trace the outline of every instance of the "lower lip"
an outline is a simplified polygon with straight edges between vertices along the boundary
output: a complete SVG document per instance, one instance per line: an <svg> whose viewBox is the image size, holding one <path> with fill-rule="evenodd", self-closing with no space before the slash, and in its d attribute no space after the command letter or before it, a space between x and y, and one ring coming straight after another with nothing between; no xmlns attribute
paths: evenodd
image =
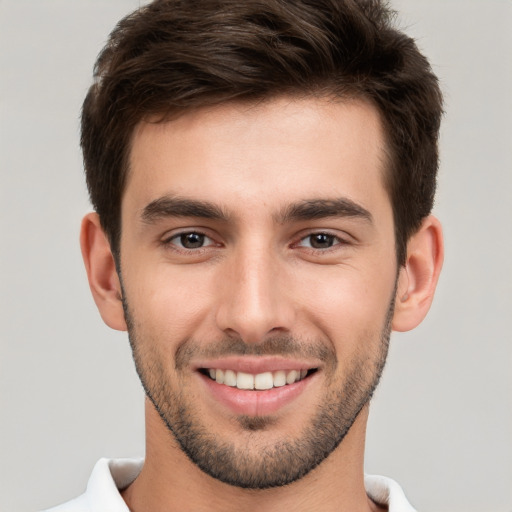
<svg viewBox="0 0 512 512"><path fill-rule="evenodd" d="M226 406L233 412L239 415L258 416L263 416L275 413L285 406L294 401L300 395L304 392L316 375L311 375L300 381L280 387L276 387L266 390L242 390L219 383L206 376L199 374L211 394L217 401Z"/></svg>

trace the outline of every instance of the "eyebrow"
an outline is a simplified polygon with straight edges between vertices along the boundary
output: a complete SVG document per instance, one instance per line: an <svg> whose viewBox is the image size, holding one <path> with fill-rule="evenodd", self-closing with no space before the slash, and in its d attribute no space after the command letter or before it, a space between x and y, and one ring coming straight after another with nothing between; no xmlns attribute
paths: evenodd
<svg viewBox="0 0 512 512"><path fill-rule="evenodd" d="M280 213L274 216L275 221L282 224L289 222L312 220L333 217L343 217L358 218L373 224L373 218L370 212L348 198L337 198L335 199L311 199L293 203L284 208ZM150 224L169 217L190 217L224 221L229 221L230 217L222 208L211 202L180 197L164 196L149 203L142 211L141 217L144 222Z"/></svg>
<svg viewBox="0 0 512 512"><path fill-rule="evenodd" d="M314 199L301 201L290 205L283 210L276 218L277 222L282 223L297 221L313 220L331 217L348 217L361 219L371 224L373 223L373 217L369 211L353 201L347 198L337 198L335 199Z"/></svg>
<svg viewBox="0 0 512 512"><path fill-rule="evenodd" d="M166 196L157 199L151 202L142 210L141 217L144 222L149 224L170 217L192 217L209 219L227 221L229 217L221 208L214 204L209 202L179 197L172 197Z"/></svg>

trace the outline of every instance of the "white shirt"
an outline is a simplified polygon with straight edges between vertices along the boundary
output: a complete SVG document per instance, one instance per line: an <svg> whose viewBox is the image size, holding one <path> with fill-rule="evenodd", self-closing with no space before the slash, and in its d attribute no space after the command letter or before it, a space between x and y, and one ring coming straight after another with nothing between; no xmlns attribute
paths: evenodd
<svg viewBox="0 0 512 512"><path fill-rule="evenodd" d="M87 485L86 492L77 498L59 506L42 512L130 512L119 491L132 483L141 471L144 459L110 459L102 458L96 464ZM379 504L388 506L390 512L416 512L414 508L409 504L400 486L391 479L381 476L365 475L365 486L368 496Z"/></svg>

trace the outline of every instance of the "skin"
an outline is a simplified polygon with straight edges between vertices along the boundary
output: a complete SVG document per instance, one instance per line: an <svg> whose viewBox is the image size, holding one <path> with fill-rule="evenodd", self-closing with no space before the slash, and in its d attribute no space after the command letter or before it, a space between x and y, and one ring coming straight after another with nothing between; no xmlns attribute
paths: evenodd
<svg viewBox="0 0 512 512"><path fill-rule="evenodd" d="M82 226L82 249L92 291L104 321L114 329L127 330L121 297L129 311L132 342L140 353L139 370L164 380L171 390L181 390L195 423L206 428L216 440L242 450L253 460L282 441L298 441L327 398L346 384L358 361L368 361L362 387L369 387L375 376L390 304L394 301L390 328L407 331L420 323L430 306L443 258L441 227L435 217L428 217L409 242L406 266L397 268L391 203L384 185L384 139L378 113L371 105L359 101L335 102L324 99L276 98L256 105L230 104L194 111L168 123L141 123L134 133L127 186L122 200L121 285L109 247L96 214L87 215ZM382 510L366 496L363 484L364 444L368 405L364 405L344 439L317 468L288 486L251 491L227 484L204 473L187 458L150 400L146 400L146 461L140 476L122 494L132 511L245 510L346 511ZM240 340L256 354L267 340L281 336L290 338L306 346L322 347L332 355L332 365L302 354L293 356L318 370L296 398L266 416L266 427L248 431L240 417L209 393L197 369L226 338ZM340 213L310 219L289 215L292 207L310 200L334 201L340 199L358 207L365 215ZM194 213L176 216L148 206L177 198L210 204L223 213L225 218L210 218ZM200 232L206 235L205 246L190 250L182 246L181 233ZM329 234L331 247L311 247L317 233ZM177 364L184 347L189 348L189 356ZM248 417L261 417L256 405Z"/></svg>

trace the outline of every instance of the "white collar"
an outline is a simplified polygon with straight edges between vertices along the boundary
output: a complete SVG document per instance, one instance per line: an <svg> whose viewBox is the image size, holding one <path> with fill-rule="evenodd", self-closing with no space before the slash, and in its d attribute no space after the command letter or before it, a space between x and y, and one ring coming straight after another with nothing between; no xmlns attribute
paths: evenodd
<svg viewBox="0 0 512 512"><path fill-rule="evenodd" d="M130 512L119 491L125 488L132 483L141 471L144 459L110 459L102 458L96 463L88 483L86 492L81 496L65 504L47 511L48 512L94 512L98 511L121 512ZM365 486L367 494L372 500L381 505L387 505L390 512L416 512L407 500L400 486L392 479L380 476L370 475L365 475Z"/></svg>

